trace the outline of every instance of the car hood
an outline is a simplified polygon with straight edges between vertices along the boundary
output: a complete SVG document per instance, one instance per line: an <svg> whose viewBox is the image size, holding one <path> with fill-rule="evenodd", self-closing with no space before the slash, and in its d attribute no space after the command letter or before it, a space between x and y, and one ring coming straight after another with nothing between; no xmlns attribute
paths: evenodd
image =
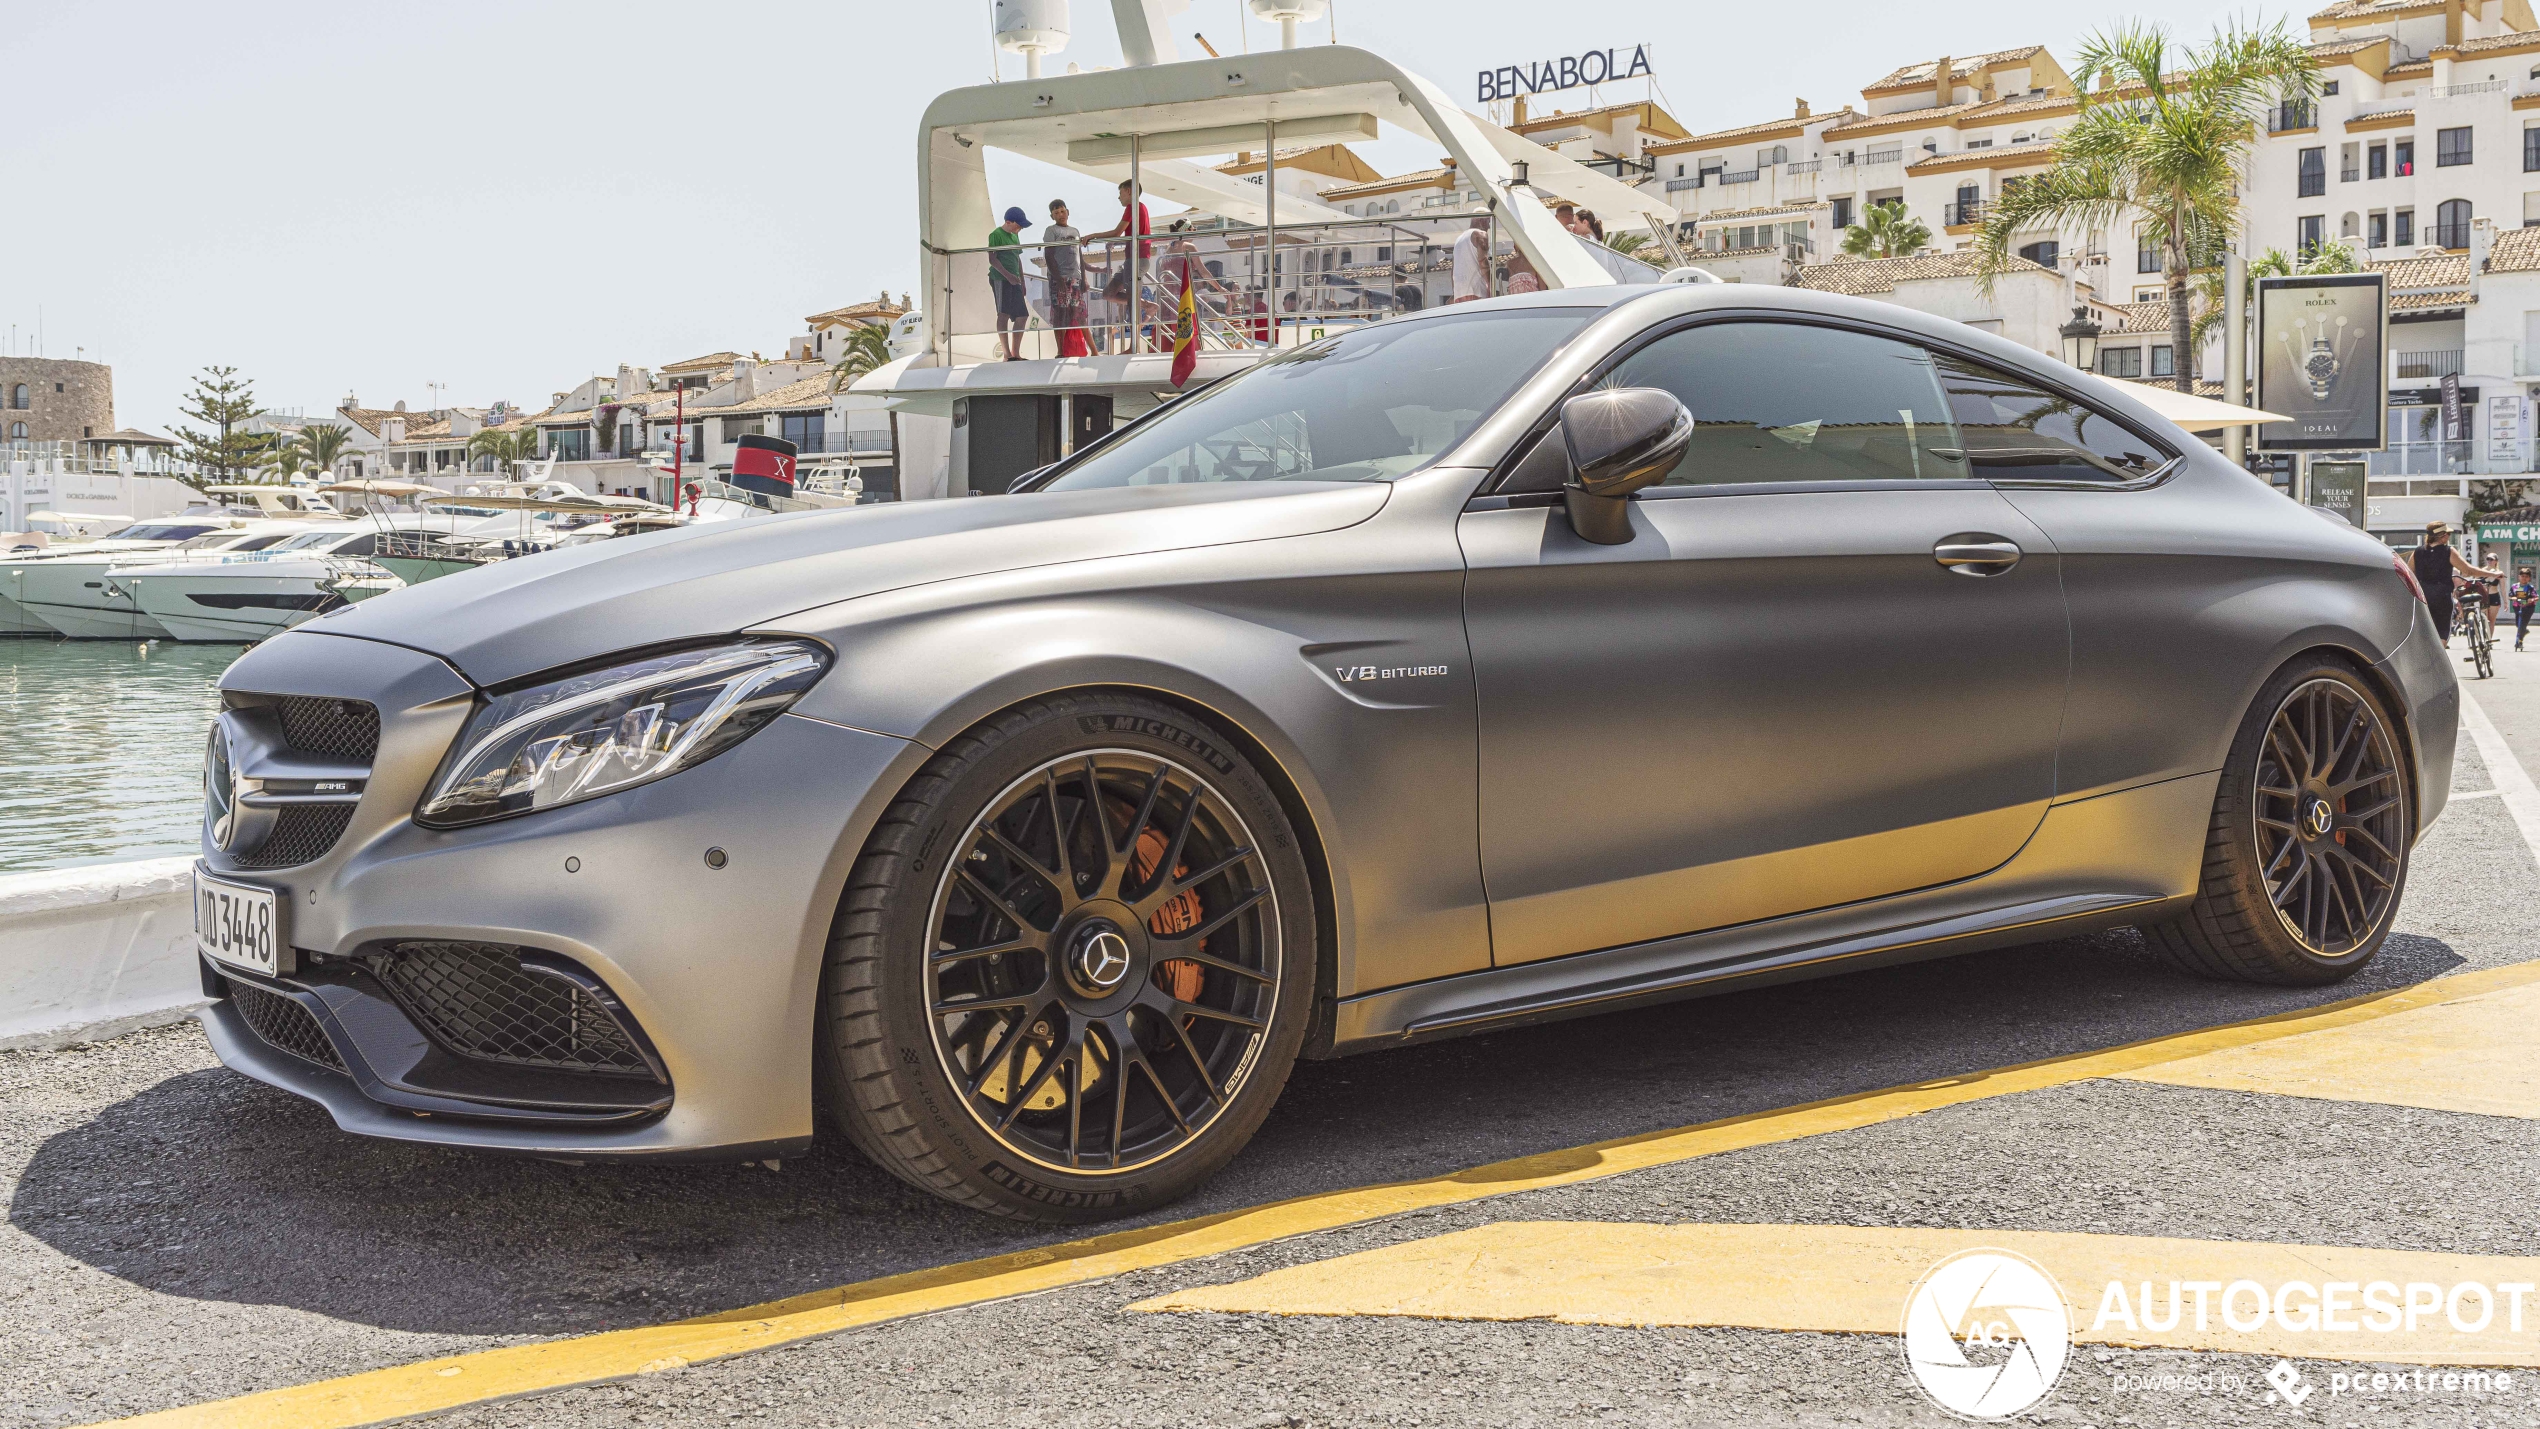
<svg viewBox="0 0 2540 1429"><path fill-rule="evenodd" d="M904 587L1045 565L1308 534L1356 524L1382 508L1391 488L1378 484L1266 483L1170 485L902 503L710 523L508 560L374 597L312 621L307 629L398 644L439 656L478 684L493 685L620 650L742 630L811 608Z"/></svg>

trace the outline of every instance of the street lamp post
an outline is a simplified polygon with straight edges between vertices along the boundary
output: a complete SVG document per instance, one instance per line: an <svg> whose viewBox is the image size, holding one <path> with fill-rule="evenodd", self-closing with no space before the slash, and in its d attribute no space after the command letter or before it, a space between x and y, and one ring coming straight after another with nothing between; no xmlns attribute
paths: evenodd
<svg viewBox="0 0 2540 1429"><path fill-rule="evenodd" d="M2065 359L2070 365L2085 371L2095 370L2097 348L2103 329L2091 316L2087 304L2074 307L2072 320L2059 328Z"/></svg>

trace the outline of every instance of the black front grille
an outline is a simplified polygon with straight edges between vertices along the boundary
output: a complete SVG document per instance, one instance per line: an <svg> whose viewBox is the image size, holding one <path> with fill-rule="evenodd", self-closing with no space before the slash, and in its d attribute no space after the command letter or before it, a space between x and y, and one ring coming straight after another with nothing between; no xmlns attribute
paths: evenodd
<svg viewBox="0 0 2540 1429"><path fill-rule="evenodd" d="M656 1077L657 1073L628 1030L594 992L570 980L525 969L517 947L463 942L414 942L402 944L373 962L373 971L406 1011L437 1040L459 1054L487 1061L560 1070Z"/></svg>
<svg viewBox="0 0 2540 1429"><path fill-rule="evenodd" d="M235 856L238 867L253 869L273 869L298 866L314 861L332 848L348 826L355 806L350 804L294 805L280 811L272 833L257 848Z"/></svg>
<svg viewBox="0 0 2540 1429"><path fill-rule="evenodd" d="M280 701L278 710L286 741L293 750L308 754L370 763L376 755L381 727L376 707L364 702L326 697L287 697Z"/></svg>
<svg viewBox="0 0 2540 1429"><path fill-rule="evenodd" d="M261 1039L278 1051L341 1073L346 1067L312 1014L295 999L237 979L230 979L233 1006Z"/></svg>

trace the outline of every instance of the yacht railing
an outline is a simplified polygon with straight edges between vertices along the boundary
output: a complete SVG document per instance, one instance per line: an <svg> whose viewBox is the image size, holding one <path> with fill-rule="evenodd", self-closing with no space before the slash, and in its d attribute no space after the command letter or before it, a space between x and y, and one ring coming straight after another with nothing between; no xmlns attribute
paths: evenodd
<svg viewBox="0 0 2540 1429"><path fill-rule="evenodd" d="M1032 243L935 251L929 280L943 318L937 336L953 343L952 360L1039 359L1173 350L1181 293L1187 276L1201 351L1214 352L1265 350L1317 340L1329 329L1442 305L1453 299L1453 242L1481 216L1487 240L1486 296L1540 288L1541 280L1494 221L1478 214L1290 225L1263 227L1222 224L1156 232L1136 256L1126 238L1088 238L1073 244ZM1614 253L1631 281L1650 281L1658 270ZM1592 244L1601 264L1612 251Z"/></svg>

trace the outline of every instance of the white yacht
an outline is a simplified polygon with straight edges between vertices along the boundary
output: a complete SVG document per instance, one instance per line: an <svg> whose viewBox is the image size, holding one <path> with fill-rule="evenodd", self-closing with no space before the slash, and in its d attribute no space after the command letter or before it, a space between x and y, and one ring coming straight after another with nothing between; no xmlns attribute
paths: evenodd
<svg viewBox="0 0 2540 1429"><path fill-rule="evenodd" d="M315 527L342 531L341 518L320 523L305 521L244 521L178 542L164 552L104 551L55 554L11 562L10 598L26 612L56 632L74 638L140 640L168 638L168 632L109 580L117 563L131 564L136 554L149 554L162 561L199 561L264 549Z"/></svg>
<svg viewBox="0 0 2540 1429"><path fill-rule="evenodd" d="M261 550L163 562L144 559L110 564L105 578L108 590L126 595L171 638L181 642L253 643L346 603L402 586L405 582L369 561L390 531L448 531L454 518L408 515L302 531Z"/></svg>
<svg viewBox="0 0 2540 1429"><path fill-rule="evenodd" d="M36 551L13 553L0 560L0 635L54 635L60 632L18 603L24 587L25 571L33 565L91 555L130 556L171 549L178 544L242 528L245 522L222 514L158 519L127 523L98 539L55 544Z"/></svg>

